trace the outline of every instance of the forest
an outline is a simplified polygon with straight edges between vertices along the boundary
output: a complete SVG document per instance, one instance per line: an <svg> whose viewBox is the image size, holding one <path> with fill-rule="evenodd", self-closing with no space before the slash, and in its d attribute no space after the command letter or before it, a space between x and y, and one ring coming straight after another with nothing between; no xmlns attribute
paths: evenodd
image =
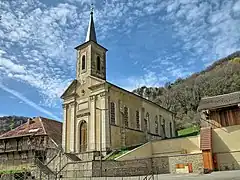
<svg viewBox="0 0 240 180"><path fill-rule="evenodd" d="M144 86L134 90L133 92L143 97L155 102L160 105L176 113L176 126L178 130L189 127L195 125L199 126L200 122L200 116L197 110L200 101L202 97L212 96L224 94L233 92L240 91L240 51L238 51L226 57L216 61L211 65L204 70L198 73L195 73L188 77L184 79L179 78L173 83L169 82L164 85L164 87L148 87Z"/></svg>

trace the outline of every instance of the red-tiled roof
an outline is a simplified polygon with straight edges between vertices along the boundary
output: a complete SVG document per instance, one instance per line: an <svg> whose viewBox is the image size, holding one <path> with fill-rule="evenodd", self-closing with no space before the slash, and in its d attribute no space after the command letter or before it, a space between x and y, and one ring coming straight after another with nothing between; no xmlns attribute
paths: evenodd
<svg viewBox="0 0 240 180"><path fill-rule="evenodd" d="M1 139L6 138L16 137L18 136L37 135L47 135L51 138L58 144L62 143L61 142L62 132L62 123L54 120L49 119L42 117L37 117L33 119L32 119L16 128L1 135L0 136Z"/></svg>
<svg viewBox="0 0 240 180"><path fill-rule="evenodd" d="M55 120L51 120L43 117L40 117L42 121L43 126L47 135L51 137L57 144L61 144L62 138L62 123Z"/></svg>

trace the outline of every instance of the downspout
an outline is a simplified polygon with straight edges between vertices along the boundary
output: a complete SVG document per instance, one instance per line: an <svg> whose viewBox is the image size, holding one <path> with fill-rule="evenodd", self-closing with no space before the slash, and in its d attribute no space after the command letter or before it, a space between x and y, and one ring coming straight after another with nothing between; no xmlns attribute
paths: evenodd
<svg viewBox="0 0 240 180"><path fill-rule="evenodd" d="M74 143L75 141L74 146L74 150L76 153L76 136L77 132L76 134L77 128L77 126L75 126L76 124L76 120L77 106L76 97L76 93L78 81L76 80L75 90L74 95L75 93L74 97Z"/></svg>
<svg viewBox="0 0 240 180"><path fill-rule="evenodd" d="M108 121L109 125L109 144L110 142L109 147L110 145L109 149L111 147L112 143L111 133L111 129L110 116L111 116L110 113L110 98L109 94L110 90L108 89L110 89L109 85L107 89L108 93L108 110L109 108L108 115L108 119L109 123ZM115 120L116 122L116 118L115 116Z"/></svg>

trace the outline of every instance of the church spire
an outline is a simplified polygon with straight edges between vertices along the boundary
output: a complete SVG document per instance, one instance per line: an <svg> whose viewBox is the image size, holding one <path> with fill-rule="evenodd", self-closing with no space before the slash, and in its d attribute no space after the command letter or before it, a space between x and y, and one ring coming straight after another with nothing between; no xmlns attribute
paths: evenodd
<svg viewBox="0 0 240 180"><path fill-rule="evenodd" d="M93 16L93 4L91 4L91 8L90 19L88 29L86 38L85 42L92 41L97 42L95 30Z"/></svg>

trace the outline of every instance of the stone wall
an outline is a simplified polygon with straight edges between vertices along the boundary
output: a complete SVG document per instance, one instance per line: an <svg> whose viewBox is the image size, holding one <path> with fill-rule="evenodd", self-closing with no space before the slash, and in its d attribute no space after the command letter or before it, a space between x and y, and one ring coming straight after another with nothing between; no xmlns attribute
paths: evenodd
<svg viewBox="0 0 240 180"><path fill-rule="evenodd" d="M192 154L182 155L168 156L152 158L141 159L124 161L103 161L102 164L102 176L109 177L118 177L133 176L137 176L146 175L150 173L157 174L176 173L176 165L179 164L192 164L192 171L193 173L197 173L201 172L203 168L203 164L202 155L201 153L197 154ZM101 176L100 171L101 167L100 165L100 161L93 161L92 167L93 169L93 177Z"/></svg>
<svg viewBox="0 0 240 180"><path fill-rule="evenodd" d="M103 161L102 164L102 174L100 173L101 171L101 163L102 162L98 161L93 162L93 177L104 176L109 176L113 177L118 176L128 176L141 175L148 174L149 170L151 166L151 161L150 163L149 159L144 159L140 160L122 161Z"/></svg>
<svg viewBox="0 0 240 180"><path fill-rule="evenodd" d="M103 161L102 164L102 174L100 174L101 165L100 161L94 161L92 165L93 165L93 177L97 177L101 175L104 176L109 177L113 177L138 176L145 175L151 173L157 174L164 173L169 173L169 170L168 157L161 157L159 158L153 158L133 160L125 161Z"/></svg>
<svg viewBox="0 0 240 180"><path fill-rule="evenodd" d="M163 174L170 173L169 168L170 164L169 163L168 157L157 157L159 158L154 158L150 159L152 160L152 165L153 173L156 174Z"/></svg>
<svg viewBox="0 0 240 180"><path fill-rule="evenodd" d="M169 159L169 169L170 173L176 173L176 165L179 164L187 164L191 163L192 165L192 169L193 173L198 173L202 171L203 167L203 160L202 153L198 153L200 154L190 154L182 155L170 156Z"/></svg>

